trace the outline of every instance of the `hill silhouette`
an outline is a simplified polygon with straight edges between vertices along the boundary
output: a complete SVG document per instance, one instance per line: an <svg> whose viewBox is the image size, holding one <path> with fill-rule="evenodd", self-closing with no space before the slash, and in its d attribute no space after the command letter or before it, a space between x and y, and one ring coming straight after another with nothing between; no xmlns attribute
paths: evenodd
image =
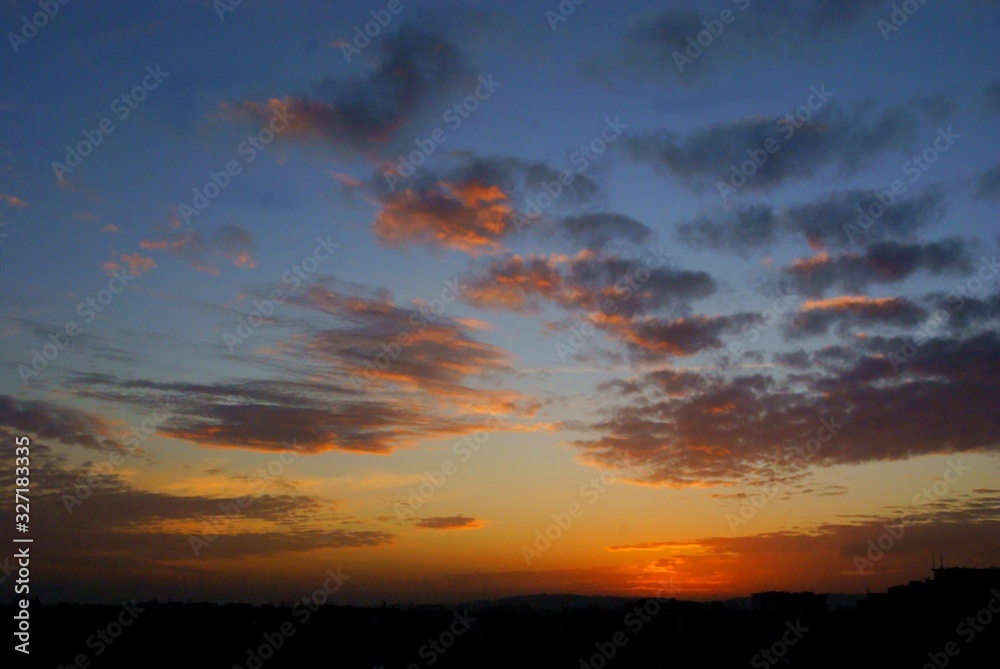
<svg viewBox="0 0 1000 669"><path fill-rule="evenodd" d="M994 667L1000 650L1000 596L995 570L935 570L935 578L894 587L861 600L808 593L757 593L746 607L746 599L704 603L669 599L634 599L556 594L522 596L450 606L365 607L328 605L311 609L282 605L135 602L122 605L32 604L32 666L66 667L220 667L246 669L324 666L397 669L420 667L543 667L577 669L592 667L676 667L696 663L722 667L935 667ZM123 627L113 624L131 610L134 620ZM13 615L13 607L6 606L4 616Z"/></svg>

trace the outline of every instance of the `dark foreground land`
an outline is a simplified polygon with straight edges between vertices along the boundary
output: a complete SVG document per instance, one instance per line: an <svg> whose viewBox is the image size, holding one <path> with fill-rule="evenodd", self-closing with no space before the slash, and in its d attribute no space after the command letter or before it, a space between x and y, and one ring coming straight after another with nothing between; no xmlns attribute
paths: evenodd
<svg viewBox="0 0 1000 669"><path fill-rule="evenodd" d="M31 603L31 658L15 652L12 667L103 667L244 668L323 667L409 669L416 667L534 667L577 669L589 667L906 667L1000 667L1000 592L995 588L946 593L919 582L859 603L856 608L830 605L840 600L814 595L759 595L742 607L733 602L705 604L664 599L621 600L543 596L448 607L387 608L223 605L142 602L103 606ZM11 625L15 608L3 607L3 617Z"/></svg>

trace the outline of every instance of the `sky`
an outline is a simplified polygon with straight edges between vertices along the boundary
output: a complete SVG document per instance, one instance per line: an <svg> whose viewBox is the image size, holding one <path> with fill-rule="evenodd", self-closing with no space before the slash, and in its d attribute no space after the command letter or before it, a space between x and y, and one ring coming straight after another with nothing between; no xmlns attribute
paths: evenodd
<svg viewBox="0 0 1000 669"><path fill-rule="evenodd" d="M860 593L929 576L933 552L949 565L991 566L1000 552L1000 305L997 214L1000 201L1000 6L985 0L906 2L851 0L668 2L319 2L68 2L48 17L36 2L1 2L0 155L0 414L4 490L15 489L15 445L29 441L33 578L43 600L117 601L121 598L280 601L310 593L332 568L350 576L337 602L451 602L544 592L714 599L773 589ZM15 536L13 499L4 493L2 538Z"/></svg>

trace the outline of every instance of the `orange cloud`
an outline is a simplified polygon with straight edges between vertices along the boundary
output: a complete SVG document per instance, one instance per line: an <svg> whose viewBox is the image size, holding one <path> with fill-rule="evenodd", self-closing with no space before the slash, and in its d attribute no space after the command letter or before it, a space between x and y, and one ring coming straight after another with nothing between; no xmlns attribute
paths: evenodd
<svg viewBox="0 0 1000 669"><path fill-rule="evenodd" d="M469 303L482 308L502 309L513 311L537 311L539 297L555 300L563 285L563 279L553 263L543 256L527 256L513 255L493 265L488 276L475 279L466 289L463 296Z"/></svg>
<svg viewBox="0 0 1000 669"><path fill-rule="evenodd" d="M247 268L256 268L256 263L248 253L244 252L232 254L230 259L235 266Z"/></svg>
<svg viewBox="0 0 1000 669"><path fill-rule="evenodd" d="M157 265L153 259L136 254L120 254L116 251L112 251L112 260L107 261L102 264L102 269L104 273L109 275L116 271L120 270L124 267L128 267L131 274L136 275L140 275L157 267Z"/></svg>
<svg viewBox="0 0 1000 669"><path fill-rule="evenodd" d="M413 243L433 245L462 251L474 256L502 251L502 247L499 241L509 230L513 213L506 194L496 186L486 186L473 182L459 184L440 182L435 189L426 191L406 190L389 195L385 200L383 208L377 215L374 227L376 233L383 242L391 246L400 246Z"/></svg>
<svg viewBox="0 0 1000 669"><path fill-rule="evenodd" d="M808 258L795 260L791 268L792 272L806 272L813 271L826 265L830 262L830 255L824 251L816 254Z"/></svg>
<svg viewBox="0 0 1000 669"><path fill-rule="evenodd" d="M132 274L139 275L157 267L156 262L151 258L141 256L136 253L131 255L121 255L120 259L129 269Z"/></svg>
<svg viewBox="0 0 1000 669"><path fill-rule="evenodd" d="M23 208L28 206L28 203L21 199L15 196L0 193L0 201L14 208Z"/></svg>
<svg viewBox="0 0 1000 669"><path fill-rule="evenodd" d="M727 316L694 316L669 320L654 318L647 318L621 324L615 327L616 333L621 339L646 352L665 353L672 356L684 357L693 355L703 350L721 346L721 335L738 332L740 328L758 318L756 315L741 313Z"/></svg>
<svg viewBox="0 0 1000 669"><path fill-rule="evenodd" d="M346 186L355 187L360 187L364 186L364 183L356 178L346 174L337 172L329 171L329 174L338 181Z"/></svg>
<svg viewBox="0 0 1000 669"><path fill-rule="evenodd" d="M439 184L447 189L466 206L472 207L482 203L494 203L500 201L507 200L507 196L498 186L494 185L485 186L474 182L461 185L443 183Z"/></svg>
<svg viewBox="0 0 1000 669"><path fill-rule="evenodd" d="M378 162L381 147L389 143L403 126L409 123L431 102L443 101L446 94L467 84L469 71L459 49L435 33L405 28L379 39L377 49L379 55L362 76L329 77L315 86L315 94L308 96L273 97L265 101L241 101L221 106L220 113L224 118L249 120L260 126L277 117L282 123L282 136L292 139L324 140L333 150L355 156L359 154Z"/></svg>
<svg viewBox="0 0 1000 669"><path fill-rule="evenodd" d="M864 296L840 296L832 298L809 300L803 305L803 311L829 310L836 311L842 311L859 308L872 307L878 308L891 306L899 302L899 298L875 298Z"/></svg>
<svg viewBox="0 0 1000 669"><path fill-rule="evenodd" d="M841 333L847 334L854 328L875 327L912 327L927 317L926 311L918 305L905 298L876 298L854 295L846 295L832 298L808 300L804 305L801 312L794 317L786 330L790 336L797 337L823 334L835 325Z"/></svg>
<svg viewBox="0 0 1000 669"><path fill-rule="evenodd" d="M211 274L219 274L219 269L211 259L221 257L238 267L252 269L257 266L254 258L255 248L252 232L237 225L225 225L206 236L195 230L186 230L178 232L161 230L162 236L158 238L140 241L140 248L148 250L164 250L185 259L197 270Z"/></svg>

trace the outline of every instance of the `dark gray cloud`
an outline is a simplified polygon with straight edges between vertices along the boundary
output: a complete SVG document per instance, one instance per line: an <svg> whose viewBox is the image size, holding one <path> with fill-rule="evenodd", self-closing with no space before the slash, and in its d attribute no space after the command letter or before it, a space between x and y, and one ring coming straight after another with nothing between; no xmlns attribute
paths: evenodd
<svg viewBox="0 0 1000 669"><path fill-rule="evenodd" d="M207 236L194 229L177 230L170 228L162 228L152 239L140 241L140 248L148 250L163 250L182 259L200 271L214 274L219 272L216 261L221 258L236 266L248 268L256 267L256 249L251 231L235 224L226 224L211 231Z"/></svg>
<svg viewBox="0 0 1000 669"><path fill-rule="evenodd" d="M609 464L628 453L631 477L641 482L663 485L719 484L795 479L812 467L901 459L934 453L995 452L1000 445L1000 391L995 382L1000 369L1000 336L994 331L963 339L933 338L921 345L905 366L897 371L888 356L902 351L908 337L862 339L861 349L845 357L828 357L826 366L802 370L792 381L756 374L731 377L689 371L641 375L628 386L606 387L602 396L608 408L589 427L596 436L575 442L589 460ZM815 446L812 455L803 455L811 444Z"/></svg>
<svg viewBox="0 0 1000 669"><path fill-rule="evenodd" d="M775 60L792 55L800 58L807 54L819 54L847 29L858 22L868 11L882 7L877 0L775 0L766 4L739 0L723 8L731 14L723 25L717 6L704 11L692 9L670 9L654 15L638 17L621 50L624 66L661 78L666 77L684 83L693 83L724 70L738 70L746 63L759 60ZM689 47L706 29L715 34L708 45Z"/></svg>
<svg viewBox="0 0 1000 669"><path fill-rule="evenodd" d="M897 356L906 357L905 370L912 377L943 380L952 379L958 384L964 380L985 384L989 383L1000 369L1000 358L996 354L1000 349L1000 334L993 329L964 338L943 336L933 337L925 341L921 339L916 351L912 350L916 338L913 334L886 338L874 337L865 342L865 349L875 357L855 363L855 375L866 382L880 379L899 378L901 366ZM995 388L987 394L987 400L996 401L1000 396L1000 389ZM978 429L979 425L974 423L966 427L971 430ZM829 379L820 384L824 387L829 387ZM877 356L881 353L886 354L883 360ZM938 430L938 434L944 434L944 430ZM994 418L1000 422L1000 415Z"/></svg>
<svg viewBox="0 0 1000 669"><path fill-rule="evenodd" d="M80 374L68 387L79 396L147 407L157 399L171 407L168 415L157 427L158 434L213 448L316 453L334 450L385 454L427 438L451 436L481 429L491 416L532 415L538 406L532 398L495 386L513 373L507 351L477 340L471 325L421 309L396 306L389 291L364 291L324 278L284 303L284 318L273 317L270 325L279 341L260 356L247 346L234 356L239 362L263 366L271 377L269 381L236 378L220 383L158 382L142 379L123 379L104 374ZM457 298L462 286L454 284L452 300Z"/></svg>
<svg viewBox="0 0 1000 669"><path fill-rule="evenodd" d="M810 245L817 248L843 248L854 244L908 239L918 232L941 222L945 212L946 193L941 189L928 188L918 194L908 195L899 199L878 218L869 223L867 218L862 217L878 199L879 193L875 191L853 190L834 193L816 201L790 207L780 214L786 229L803 235Z"/></svg>
<svg viewBox="0 0 1000 669"><path fill-rule="evenodd" d="M822 174L854 175L877 157L889 151L904 151L915 146L918 126L916 115L904 108L890 108L879 111L871 104L859 104L845 111L832 100L796 129L783 119L749 118L727 123L721 123L683 135L670 130L625 136L623 143L628 154L635 160L672 174L693 190L719 193L718 182L729 184L733 169L750 159L748 151L763 151L767 158L745 181L740 191L768 192L788 182L812 179ZM764 148L769 141L777 142L780 149L768 155Z"/></svg>
<svg viewBox="0 0 1000 669"><path fill-rule="evenodd" d="M715 215L705 215L677 225L679 239L692 247L730 252L740 255L772 248L786 235L805 241L814 248L838 249L874 242L909 239L916 233L940 222L945 212L946 195L942 189L931 188L898 200L877 219L872 219L867 213L872 204L878 202L876 191L854 190L835 192L813 201L789 206L779 210L768 204L749 204L737 203L728 210Z"/></svg>
<svg viewBox="0 0 1000 669"><path fill-rule="evenodd" d="M564 256L509 256L493 261L485 271L468 279L468 287L463 296L469 303L480 308L530 313L539 311L547 305L555 305L589 321L594 327L625 344L629 357L642 361L693 355L699 351L720 347L722 335L735 333L760 318L747 313L713 316L692 315L692 303L715 294L718 284L705 272L679 269L666 264L666 258L652 254L645 259L629 259L587 250L572 258Z"/></svg>
<svg viewBox="0 0 1000 669"><path fill-rule="evenodd" d="M976 191L977 198L985 199L995 201L1000 201L1000 164L984 172L977 182Z"/></svg>
<svg viewBox="0 0 1000 669"><path fill-rule="evenodd" d="M703 351L722 347L722 336L728 334L737 334L745 327L762 321L761 315L750 313L738 313L724 316L691 316L672 320L664 319L645 319L622 325L614 324L613 329L620 329L620 336L626 341L634 359L652 361L669 357L691 356Z"/></svg>
<svg viewBox="0 0 1000 669"><path fill-rule="evenodd" d="M802 311L794 315L785 326L785 335L792 338L827 334L832 327L842 336L846 336L859 330L881 327L913 328L928 318L928 310L905 298L842 297L825 300L807 302Z"/></svg>
<svg viewBox="0 0 1000 669"><path fill-rule="evenodd" d="M65 445L106 452L125 451L118 439L119 433L111 422L97 414L77 409L60 406L49 402L19 399L8 395L0 395L0 431L32 436L38 439L54 441Z"/></svg>
<svg viewBox="0 0 1000 669"><path fill-rule="evenodd" d="M257 489L248 485L244 497L181 495L151 492L135 488L116 473L97 474L91 463L68 470L63 459L44 448L44 444L33 444L32 501L34 539L46 542L54 560L45 573L62 573L84 564L95 570L108 559L129 563L129 573L196 558L191 539L202 541L197 557L210 560L270 556L328 548L371 547L391 543L394 535L380 530L330 530L323 526L347 517L339 511L337 501L299 495L257 494ZM12 488L10 461L6 456L0 482ZM0 507L8 511L10 503L4 499ZM84 482L95 483L85 490Z"/></svg>
<svg viewBox="0 0 1000 669"><path fill-rule="evenodd" d="M475 518L460 515L449 517L429 517L420 519L415 522L416 526L424 529L445 530L476 529L483 526L483 521Z"/></svg>
<svg viewBox="0 0 1000 669"><path fill-rule="evenodd" d="M936 93L925 95L916 95L910 103L917 106L924 114L931 123L938 125L942 123L956 110L957 106L955 102L948 96L942 93Z"/></svg>
<svg viewBox="0 0 1000 669"><path fill-rule="evenodd" d="M716 282L706 272L683 270L664 265L665 260L659 257L656 268L641 259L634 260L615 256L585 252L575 257L560 260L542 256L507 256L492 262L484 273L469 279L464 298L477 307L525 312L535 311L548 302L573 311L597 314L601 313L618 318L630 318L663 310L679 315L688 313L691 302L712 295L717 289Z"/></svg>
<svg viewBox="0 0 1000 669"><path fill-rule="evenodd" d="M561 235L578 246L595 251L601 251L616 243L635 245L648 241L652 235L651 229L644 224L630 217L612 213L592 213L566 217L555 224L555 232Z"/></svg>
<svg viewBox="0 0 1000 669"><path fill-rule="evenodd" d="M470 68L458 47L440 34L407 26L395 33L389 33L376 40L366 54L373 66L364 76L349 78L329 77L315 84L311 93L294 95L267 103L245 102L230 106L231 115L248 115L258 124L265 124L279 110L286 111L291 123L280 136L306 140L321 139L338 149L361 153L377 159L403 128L409 124L430 105L443 104L447 95L471 85L475 79Z"/></svg>
<svg viewBox="0 0 1000 669"><path fill-rule="evenodd" d="M169 399L172 409L169 418L159 426L158 433L163 436L184 440L205 446L279 452L288 450L309 453L337 450L382 453L391 451L396 440L403 432L392 427L393 423L419 422L420 412L393 409L392 403L361 399L351 400L346 387L340 389L275 382L268 384L254 382L208 384L162 383L139 379L121 379L88 375L77 382L86 388L81 393L91 396L100 393L105 400L127 402L135 389ZM328 402L321 401L324 389Z"/></svg>
<svg viewBox="0 0 1000 669"><path fill-rule="evenodd" d="M929 308L933 308L938 312L947 314L946 327L953 331L970 334L976 332L980 329L995 327L997 322L1000 318L1000 294L995 294L978 297L967 294L966 290L954 290L948 293L936 293L928 296L925 300Z"/></svg>
<svg viewBox="0 0 1000 669"><path fill-rule="evenodd" d="M695 248L718 250L727 250L742 255L758 249L769 247L776 243L782 228L779 219L770 205L756 204L758 205L739 205L717 218L705 216L677 225L677 232L680 240Z"/></svg>
<svg viewBox="0 0 1000 669"><path fill-rule="evenodd" d="M422 308L397 306L386 290L370 296L349 289L332 281L312 285L301 297L296 298L291 302L327 319L327 325L304 338L299 351L304 358L340 368L349 373L362 374L387 348L396 352L388 376L428 392L455 392L478 376L500 376L513 373L510 356L505 350L476 339L472 326L452 318L434 315L427 305ZM451 285L451 300L466 289L460 279L445 284L446 290ZM333 325L328 319L336 319Z"/></svg>
<svg viewBox="0 0 1000 669"><path fill-rule="evenodd" d="M863 253L845 253L830 255L824 252L798 261L782 270L794 292L810 296L820 296L833 289L850 293L861 293L870 285L898 283L920 272L936 275L970 273L973 268L969 244L961 239L951 238L936 242L910 244L895 242L882 242L870 245Z"/></svg>
<svg viewBox="0 0 1000 669"><path fill-rule="evenodd" d="M810 356L808 352L802 349L783 353L774 354L773 359L775 364L801 370L807 369L810 364Z"/></svg>

